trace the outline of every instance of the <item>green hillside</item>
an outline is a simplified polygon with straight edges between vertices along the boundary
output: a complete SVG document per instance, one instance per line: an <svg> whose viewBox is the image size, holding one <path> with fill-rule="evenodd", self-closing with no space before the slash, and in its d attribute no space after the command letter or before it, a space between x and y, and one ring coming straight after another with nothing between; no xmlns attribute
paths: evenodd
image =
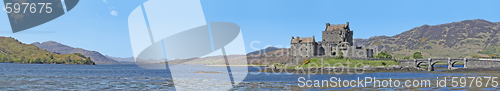
<svg viewBox="0 0 500 91"><path fill-rule="evenodd" d="M0 63L27 63L48 64L80 64L93 65L95 64L90 58L78 53L72 54L63 54L53 53L40 48L34 45L30 45L19 42L18 40L10 37L0 37Z"/></svg>

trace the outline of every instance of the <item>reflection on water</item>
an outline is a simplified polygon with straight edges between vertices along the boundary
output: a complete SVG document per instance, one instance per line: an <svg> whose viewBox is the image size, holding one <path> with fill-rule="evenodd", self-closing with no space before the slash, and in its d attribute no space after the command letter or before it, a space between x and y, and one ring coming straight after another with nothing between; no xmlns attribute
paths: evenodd
<svg viewBox="0 0 500 91"><path fill-rule="evenodd" d="M0 63L0 90L100 90L104 89L111 90L171 90L175 89L169 70L159 70L145 69L138 67L134 64L100 65L72 65L50 64L22 64ZM256 71L264 67L249 67L249 75L244 79L242 83L238 84L234 89L241 90L276 90L299 89L319 89L328 90L351 89L360 89L358 88L301 88L297 87L299 77L304 77L309 80L328 80L332 77L353 80L358 78L371 77L375 77L378 79L434 79L437 77L451 77L478 76L489 75L491 74L469 73L439 73L422 71L424 72L401 72L397 73L393 72L385 72L358 74L310 74L312 75L304 74L276 73L253 73ZM216 82L218 81L207 80L183 79L190 84L203 86L198 90L201 90L211 88L217 88L217 86L212 86L205 82ZM419 88L419 90L432 89L448 90L452 88ZM388 89L405 89L403 88L362 88L365 89L377 89L381 90ZM194 68L191 66L201 66L199 65L183 65L187 68ZM489 89L498 90L498 88L484 88ZM192 69L195 70L202 70L200 69Z"/></svg>
<svg viewBox="0 0 500 91"><path fill-rule="evenodd" d="M448 65L434 65L434 71L444 71L448 70ZM464 65L453 65L454 68L464 68Z"/></svg>
<svg viewBox="0 0 500 91"><path fill-rule="evenodd" d="M436 67L447 68L449 66L447 65L434 65L434 67ZM453 67L458 68L463 68L465 66L463 65L453 65Z"/></svg>

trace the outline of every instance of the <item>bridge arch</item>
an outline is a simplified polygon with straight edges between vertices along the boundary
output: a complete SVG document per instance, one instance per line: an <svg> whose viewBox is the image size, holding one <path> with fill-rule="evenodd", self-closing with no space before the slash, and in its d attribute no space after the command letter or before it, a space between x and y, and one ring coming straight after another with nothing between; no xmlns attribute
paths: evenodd
<svg viewBox="0 0 500 91"><path fill-rule="evenodd" d="M424 64L429 64L427 62L421 61L417 61L416 65L414 66L418 68L424 68L420 66L420 65Z"/></svg>
<svg viewBox="0 0 500 91"><path fill-rule="evenodd" d="M443 63L450 64L446 61L442 60L433 60L431 64L431 66L433 66L437 63Z"/></svg>
<svg viewBox="0 0 500 91"><path fill-rule="evenodd" d="M461 60L455 60L451 61L450 65L453 69L458 68L465 68L465 61ZM462 65L464 65L459 67L460 63Z"/></svg>

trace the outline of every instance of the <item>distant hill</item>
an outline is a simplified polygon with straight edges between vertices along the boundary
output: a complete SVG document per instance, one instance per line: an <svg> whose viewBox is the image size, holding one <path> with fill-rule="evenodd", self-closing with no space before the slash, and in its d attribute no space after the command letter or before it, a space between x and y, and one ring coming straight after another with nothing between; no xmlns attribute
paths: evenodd
<svg viewBox="0 0 500 91"><path fill-rule="evenodd" d="M255 51L248 53L247 54L247 55L251 55L256 54L265 53L271 51L278 50L279 48L274 47L270 46L272 47L267 47L267 48Z"/></svg>
<svg viewBox="0 0 500 91"><path fill-rule="evenodd" d="M228 58L230 63L237 64L244 64L244 60L246 60L248 64L267 65L269 64L281 62L285 63L289 62L289 48L284 48L268 47L264 49L251 52L246 55L227 55L227 59ZM221 55L217 55L219 56L212 56L200 58L193 58L183 59L169 60L169 63L174 64L191 64L212 65L225 65L225 61L223 56Z"/></svg>
<svg viewBox="0 0 500 91"><path fill-rule="evenodd" d="M397 58L401 58L409 54L410 56L414 52L419 51L423 53L424 57L470 57L477 54L491 54L500 55L500 41L500 22L492 22L481 19L476 19L474 20L467 20L437 25L423 25L409 30L393 36L378 36L372 37L368 39L354 39L354 45L363 46L367 46L372 45L372 48L378 48L377 52L378 51L387 51L391 54Z"/></svg>
<svg viewBox="0 0 500 91"><path fill-rule="evenodd" d="M78 53L68 54L60 54L47 51L34 45L30 45L19 42L18 40L10 37L0 37L0 62L3 63L36 63L63 64L83 64L94 65L95 63L89 58L83 55Z"/></svg>
<svg viewBox="0 0 500 91"><path fill-rule="evenodd" d="M48 51L63 54L69 54L80 53L86 56L91 58L96 64L116 64L120 63L112 59L110 59L106 57L100 53L96 51L91 51L80 48L75 48L52 41L47 41L42 43L36 42L31 44L39 47Z"/></svg>
<svg viewBox="0 0 500 91"><path fill-rule="evenodd" d="M260 53L259 55L258 51L264 51L264 50L260 50L252 52L253 53L258 52L255 54L250 54L250 53L246 55L248 60L248 63L251 64L262 64L266 65L274 63L290 63L289 56L290 52L290 48L277 48L269 47L265 49L266 52L264 53ZM270 51L267 49L276 49L271 51Z"/></svg>
<svg viewBox="0 0 500 91"><path fill-rule="evenodd" d="M124 64L128 64L135 63L135 61L133 57L128 57L124 58L120 57L114 57L106 55L104 56L111 59L112 59L120 63Z"/></svg>
<svg viewBox="0 0 500 91"><path fill-rule="evenodd" d="M260 64L265 65L280 62L285 62L283 63L289 62L289 48L283 48L269 47L264 49L251 52L246 55L227 55L227 57L232 64ZM215 56L211 56L199 58L176 59L169 59L169 64L175 64L196 65L225 65L225 61L223 56L221 55L217 55ZM135 61L133 57L124 58L105 56L107 57L118 61L118 62L126 64L131 63L135 63ZM247 63L244 62L247 61ZM258 52L260 51L261 53ZM161 59L164 60L166 59ZM159 61L154 61L157 62Z"/></svg>

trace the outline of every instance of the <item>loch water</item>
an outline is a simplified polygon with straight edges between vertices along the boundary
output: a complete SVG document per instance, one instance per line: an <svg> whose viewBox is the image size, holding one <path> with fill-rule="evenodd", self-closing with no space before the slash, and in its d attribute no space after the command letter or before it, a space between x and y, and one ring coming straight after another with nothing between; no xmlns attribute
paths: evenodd
<svg viewBox="0 0 500 91"><path fill-rule="evenodd" d="M92 65L79 65L57 64L26 64L4 63L0 63L0 90L173 90L175 89L169 69L145 69L133 64L114 64ZM377 79L399 79L403 80L408 79L415 79L419 80L424 79L429 79L433 81L439 77L447 77L490 76L500 76L495 74L485 73L446 73L419 71L420 72L381 72L357 74L304 74L282 73L256 73L256 71L265 67L248 67L249 73L241 83L234 87L234 90L288 90L293 89L324 90L354 89L352 87L330 88L317 88L313 87L309 88L302 88L297 86L303 83L299 83L300 77L306 78L303 80L329 80L333 77L349 80L363 79L366 77L374 77ZM456 88L449 88L426 87L417 89L422 90L427 90L431 89L438 90L451 90ZM499 87L487 87L485 88L481 88L481 90L499 90ZM362 88L365 89L406 89L403 87L397 88ZM187 68L191 68L195 66L203 66L201 65L183 65ZM226 76L225 74L221 74L221 76ZM205 87L208 88L215 88L213 87ZM196 70L200 69L192 69Z"/></svg>

